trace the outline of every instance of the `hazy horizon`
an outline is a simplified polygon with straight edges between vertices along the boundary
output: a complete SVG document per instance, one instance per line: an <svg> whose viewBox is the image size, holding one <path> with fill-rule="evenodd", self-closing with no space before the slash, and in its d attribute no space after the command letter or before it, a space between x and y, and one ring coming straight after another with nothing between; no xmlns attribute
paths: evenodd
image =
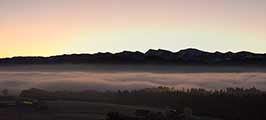
<svg viewBox="0 0 266 120"><path fill-rule="evenodd" d="M150 50L166 50L174 53L177 52L181 51L182 50L190 49L194 49L206 52L212 53L219 52L223 53L232 52L232 51L224 51L225 52L217 51L209 51L201 49L193 48L186 48L173 51L167 50L169 49L163 49L160 48L156 49L148 49L145 51L138 51L140 50L133 51L127 50L123 50L116 52L103 51L99 51L94 53L72 53L64 54L66 53L60 54L51 55L45 56L37 55L33 56L35 55L31 56L25 56L21 55L23 56L19 55L17 56L1 57L0 55L0 59L5 58L20 57L50 57L63 55L67 55L82 54L90 54L105 53L109 53L114 54L127 51L134 52L139 52L144 53L144 54ZM244 52L249 52L257 54L266 54L266 51L265 53L261 52L261 53L249 51L241 50L237 51L233 51L233 52L233 53Z"/></svg>

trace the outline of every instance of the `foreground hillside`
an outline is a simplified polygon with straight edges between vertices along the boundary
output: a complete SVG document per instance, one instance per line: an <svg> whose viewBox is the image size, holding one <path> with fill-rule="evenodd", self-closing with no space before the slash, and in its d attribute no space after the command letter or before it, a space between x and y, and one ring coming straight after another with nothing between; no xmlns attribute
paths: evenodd
<svg viewBox="0 0 266 120"><path fill-rule="evenodd" d="M20 96L25 97L32 98L36 98L46 100L73 100L78 101L97 102L128 105L135 106L147 106L154 107L162 109L171 108L179 114L183 112L184 108L188 107L192 109L195 114L199 116L208 116L214 118L221 118L227 120L263 120L266 118L266 114L265 110L266 104L265 102L266 98L266 93L255 88L246 89L240 88L229 88L222 90L210 90L191 88L193 89L176 90L172 88L164 87L159 87L157 88L149 88L140 90L136 90L128 91L128 90L113 92L109 91L105 92L89 91L74 92L66 91L57 91L52 92L36 89L31 89L23 91ZM122 110L117 112L124 112ZM153 119L156 120L162 120L160 119Z"/></svg>
<svg viewBox="0 0 266 120"><path fill-rule="evenodd" d="M0 107L0 120L103 120L105 119L108 112L112 112L117 111L122 112L125 114L129 114L133 113L137 109L143 109L155 111L159 111L157 109L144 107L131 106L114 104L102 103L83 102L79 101L68 101L57 100L53 101L45 101L46 106L47 108L43 110L36 110L30 106L21 108L15 107Z"/></svg>

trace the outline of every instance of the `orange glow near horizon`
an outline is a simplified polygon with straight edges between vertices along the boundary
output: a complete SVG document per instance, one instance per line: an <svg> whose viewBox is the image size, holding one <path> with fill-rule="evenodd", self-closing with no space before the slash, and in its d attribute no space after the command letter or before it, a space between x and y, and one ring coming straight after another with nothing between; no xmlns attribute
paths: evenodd
<svg viewBox="0 0 266 120"><path fill-rule="evenodd" d="M62 54L80 53L111 52L117 52L125 50L138 51L144 52L149 49L166 49L176 51L185 48L190 48L192 47L212 52L217 51L225 52L228 51L248 51L262 53L266 53L266 13L266 2L258 0L251 1L245 0L222 0L218 1L208 0L199 1L195 0L110 0L91 0L87 1L81 0L48 0L44 1L40 0L5 0L0 2L0 57L25 56L48 56Z"/></svg>

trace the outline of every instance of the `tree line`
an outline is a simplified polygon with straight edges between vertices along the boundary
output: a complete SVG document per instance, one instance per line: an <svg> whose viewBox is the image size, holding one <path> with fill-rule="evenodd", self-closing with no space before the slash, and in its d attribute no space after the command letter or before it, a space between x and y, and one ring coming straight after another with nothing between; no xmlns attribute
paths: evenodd
<svg viewBox="0 0 266 120"><path fill-rule="evenodd" d="M191 108L196 115L200 115L221 118L228 120L261 120L266 119L266 92L258 90L255 87L246 89L242 88L229 88L218 90L208 90L200 88L196 88L184 89L179 90L172 88L160 86L156 88L149 88L138 90L128 90L108 91L102 92L90 90L82 91L78 92L68 91L58 91L52 92L36 89L23 90L19 96L36 98L43 99L48 99L77 100L97 102L102 102L109 103L130 105L149 106L156 107L164 109L169 108L174 109L178 112L182 113L184 108L188 107Z"/></svg>

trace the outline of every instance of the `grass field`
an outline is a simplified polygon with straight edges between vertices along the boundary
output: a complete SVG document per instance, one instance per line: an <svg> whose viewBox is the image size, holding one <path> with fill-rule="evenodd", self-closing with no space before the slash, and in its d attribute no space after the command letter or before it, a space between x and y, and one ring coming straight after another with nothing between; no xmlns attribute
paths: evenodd
<svg viewBox="0 0 266 120"><path fill-rule="evenodd" d="M144 109L156 111L160 111L159 109L147 107L132 106L122 105L113 104L99 103L95 103L76 101L47 101L46 103L48 107L46 110L38 111L35 110L31 108L17 108L13 107L5 108L0 108L0 120L104 120L105 118L106 113L110 112L114 112L116 111L127 114L132 114L134 113L136 109Z"/></svg>

